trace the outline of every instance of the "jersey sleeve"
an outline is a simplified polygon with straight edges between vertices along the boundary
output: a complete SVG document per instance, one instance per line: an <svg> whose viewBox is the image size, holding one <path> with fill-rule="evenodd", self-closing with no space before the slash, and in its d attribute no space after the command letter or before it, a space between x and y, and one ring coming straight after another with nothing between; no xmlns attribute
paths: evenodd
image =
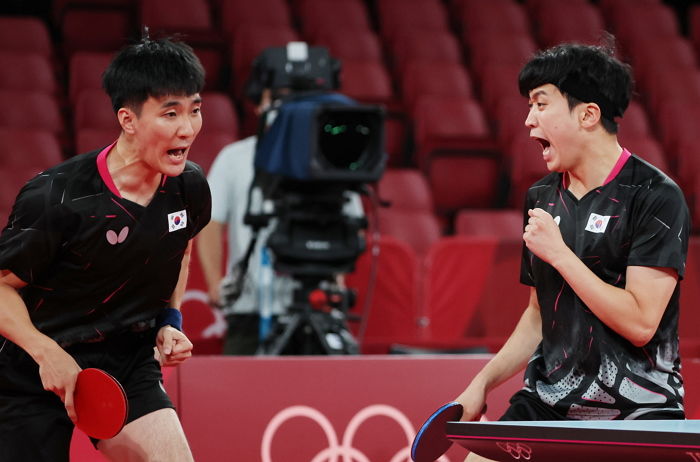
<svg viewBox="0 0 700 462"><path fill-rule="evenodd" d="M56 255L60 250L64 241L64 229L71 220L63 215L59 200L55 196L60 193L60 182L47 175L39 175L28 182L21 190L17 197L9 218L7 226L0 236L0 269L9 270L26 283L34 283L52 263Z"/></svg>
<svg viewBox="0 0 700 462"><path fill-rule="evenodd" d="M672 268L676 270L680 279L684 275L688 244L690 222L688 209L682 193L674 183L667 180L647 192L634 210L633 221L634 230L632 235L631 246L628 261L628 266L643 266Z"/></svg>

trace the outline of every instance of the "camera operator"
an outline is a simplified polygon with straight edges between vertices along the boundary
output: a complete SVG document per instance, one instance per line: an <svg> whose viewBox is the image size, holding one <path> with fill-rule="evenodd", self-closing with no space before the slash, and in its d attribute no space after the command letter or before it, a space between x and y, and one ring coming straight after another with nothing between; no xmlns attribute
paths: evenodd
<svg viewBox="0 0 700 462"><path fill-rule="evenodd" d="M208 176L212 197L212 218L208 226L204 228L197 239L198 253L208 287L210 304L223 310L228 326L223 353L230 355L252 355L259 351L261 342L272 327L266 322L274 323L279 316L285 313L292 303L293 293L298 284L292 277L271 271L273 255L264 245L275 226L274 219L260 229L249 256L240 294L234 301L227 294L235 284L241 260L245 260L254 232L244 221L255 175L254 161L258 136L251 136L224 147L213 163ZM327 81L315 75L310 75L287 86L276 88L274 72L279 72L279 67L270 66L263 58L264 52L254 61L253 69L246 93L256 104L256 113L260 117L286 97L311 91L327 91L337 88L339 63L332 59L325 61L333 81ZM345 192L349 199L342 210L347 216L364 217L361 201L357 193ZM298 41L287 45L288 54L301 52L303 61L305 44ZM221 264L225 240L228 246L225 275ZM261 317L262 299L266 299L265 316ZM263 131L267 122L261 122ZM337 279L342 285L342 275Z"/></svg>

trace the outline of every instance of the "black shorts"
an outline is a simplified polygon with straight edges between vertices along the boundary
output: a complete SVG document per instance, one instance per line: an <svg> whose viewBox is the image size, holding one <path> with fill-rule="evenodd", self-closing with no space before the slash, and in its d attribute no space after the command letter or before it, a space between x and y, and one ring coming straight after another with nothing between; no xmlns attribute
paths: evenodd
<svg viewBox="0 0 700 462"><path fill-rule="evenodd" d="M68 462L73 426L60 399L52 392L44 391L38 372L38 366L28 354L8 340L0 352L0 462L35 461ZM129 409L127 423L160 409L174 407L162 385L162 376L159 364L153 357L153 347L155 343L155 330L150 330L140 333L128 333L113 337L101 342L78 344L65 348L82 368L95 367L103 369L119 380L127 394ZM92 439L94 445L99 441Z"/></svg>
<svg viewBox="0 0 700 462"><path fill-rule="evenodd" d="M521 390L514 394L510 401L510 406L499 419L499 421L556 421L569 420L550 406L542 402L533 392L529 392L525 390ZM655 412L650 412L637 417L636 420L668 420L685 419L684 413L680 411L659 410Z"/></svg>

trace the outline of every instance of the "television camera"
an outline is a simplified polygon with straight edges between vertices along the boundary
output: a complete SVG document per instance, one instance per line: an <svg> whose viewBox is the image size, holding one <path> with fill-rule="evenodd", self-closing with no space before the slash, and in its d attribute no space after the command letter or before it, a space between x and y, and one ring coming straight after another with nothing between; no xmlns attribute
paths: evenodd
<svg viewBox="0 0 700 462"><path fill-rule="evenodd" d="M261 348L261 354L351 354L360 352L357 343L347 328L348 311L354 303L354 293L338 283L338 276L353 271L356 260L366 247L362 230L368 225L364 215L348 213L349 205L368 184L379 180L384 170L385 156L383 149L383 110L376 106L361 105L346 96L331 91L338 87L339 64L329 56L327 49L294 42L284 47L266 49L255 63L249 93L253 98L267 88L277 95L270 108L262 114L255 156L256 176L250 190L245 221L254 231L271 226L265 245L270 252L275 272L288 275L298 282L291 306L272 328Z"/></svg>

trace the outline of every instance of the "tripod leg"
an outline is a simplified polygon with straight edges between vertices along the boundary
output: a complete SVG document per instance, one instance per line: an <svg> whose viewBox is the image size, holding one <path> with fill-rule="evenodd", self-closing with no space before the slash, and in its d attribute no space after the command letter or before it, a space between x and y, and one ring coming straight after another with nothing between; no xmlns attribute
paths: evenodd
<svg viewBox="0 0 700 462"><path fill-rule="evenodd" d="M273 329L265 343L261 346L262 354L265 355L280 355L288 345L290 340L294 334L296 330L300 327L301 319L299 315L295 314L290 319L281 335L277 335L275 331L280 327L279 323L276 329Z"/></svg>

